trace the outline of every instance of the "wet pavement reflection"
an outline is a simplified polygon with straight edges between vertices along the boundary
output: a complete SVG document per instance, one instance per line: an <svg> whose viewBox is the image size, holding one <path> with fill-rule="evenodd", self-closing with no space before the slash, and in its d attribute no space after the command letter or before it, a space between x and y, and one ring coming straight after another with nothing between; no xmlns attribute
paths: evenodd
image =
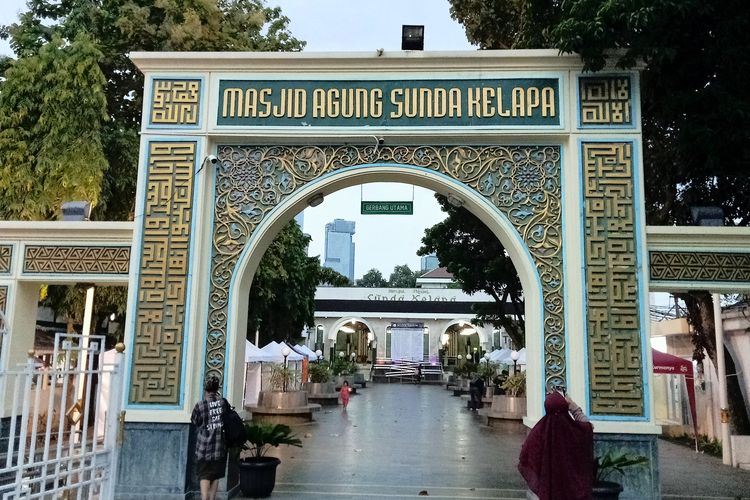
<svg viewBox="0 0 750 500"><path fill-rule="evenodd" d="M315 415L316 423L295 427L295 431L303 441L304 448L280 448L271 453L282 458L272 498L407 498L426 493L433 498L525 498L525 483L515 468L523 436L515 425L510 431L483 426L484 418L467 410L465 400L453 396L441 386L386 384L368 384L367 388L358 390L345 412L341 407L325 407Z"/></svg>

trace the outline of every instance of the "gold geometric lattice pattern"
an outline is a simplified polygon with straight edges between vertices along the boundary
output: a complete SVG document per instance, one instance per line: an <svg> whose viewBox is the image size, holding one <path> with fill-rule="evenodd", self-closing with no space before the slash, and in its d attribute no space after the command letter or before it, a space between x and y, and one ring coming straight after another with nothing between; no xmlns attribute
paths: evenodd
<svg viewBox="0 0 750 500"><path fill-rule="evenodd" d="M750 254L744 253L701 252L663 251L650 251L649 255L651 280L676 281L721 282L750 282Z"/></svg>
<svg viewBox="0 0 750 500"><path fill-rule="evenodd" d="M23 273L66 274L128 274L130 257L130 247L118 246L114 247L96 246L64 246L42 245L30 245L25 247Z"/></svg>
<svg viewBox="0 0 750 500"><path fill-rule="evenodd" d="M151 124L190 125L198 124L200 93L200 80L153 80L153 93L151 113Z"/></svg>
<svg viewBox="0 0 750 500"><path fill-rule="evenodd" d="M534 261L542 285L545 383L549 386L565 382L565 349L560 171L560 146L441 147L426 146L369 147L345 146L281 146L265 147L243 146L220 146L216 181L212 261L205 365L206 373L222 378L226 357L226 334L230 283L242 250L266 215L291 194L309 182L340 169L370 164L407 165L448 177L476 191L506 216L527 246Z"/></svg>
<svg viewBox="0 0 750 500"><path fill-rule="evenodd" d="M616 143L582 143L585 233L588 345L591 413L595 415L641 416L644 412L639 311L638 304L634 195L633 188L633 144L626 142Z"/></svg>
<svg viewBox="0 0 750 500"><path fill-rule="evenodd" d="M4 285L0 285L0 309L4 314L6 311L7 295L8 291L8 287Z"/></svg>
<svg viewBox="0 0 750 500"><path fill-rule="evenodd" d="M9 245L0 245L0 273L9 273L11 263L13 246Z"/></svg>
<svg viewBox="0 0 750 500"><path fill-rule="evenodd" d="M583 77L579 78L580 112L581 125L624 125L631 124L631 96L630 79L626 77Z"/></svg>
<svg viewBox="0 0 750 500"><path fill-rule="evenodd" d="M180 404L180 380L185 322L193 184L193 173L196 149L196 142L150 142L143 225L141 256L131 382L129 401L136 404Z"/></svg>

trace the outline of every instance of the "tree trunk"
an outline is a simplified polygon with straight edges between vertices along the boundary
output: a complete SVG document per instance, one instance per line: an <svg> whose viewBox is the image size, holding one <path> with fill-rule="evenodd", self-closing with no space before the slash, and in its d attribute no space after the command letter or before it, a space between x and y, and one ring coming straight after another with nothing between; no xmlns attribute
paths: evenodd
<svg viewBox="0 0 750 500"><path fill-rule="evenodd" d="M703 372L704 350L716 367L716 339L712 297L710 293L703 291L696 291L683 294L678 294L677 297L685 301L688 311L687 320L692 330L691 337L694 346L693 359L697 361L699 372ZM750 421L738 378L734 361L729 350L722 346L725 354L725 363L726 373L731 376L726 377L727 383L727 394L732 432L736 434L750 434Z"/></svg>

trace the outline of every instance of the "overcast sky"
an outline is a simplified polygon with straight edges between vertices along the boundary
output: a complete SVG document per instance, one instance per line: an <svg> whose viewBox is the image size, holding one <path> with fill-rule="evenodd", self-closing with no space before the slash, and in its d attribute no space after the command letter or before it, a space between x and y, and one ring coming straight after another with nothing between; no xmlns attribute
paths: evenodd
<svg viewBox="0 0 750 500"><path fill-rule="evenodd" d="M371 268L378 268L387 277L397 264L407 264L413 269L419 269L419 259L416 255L424 229L444 219L431 191L410 185L377 183L345 189L328 196L321 206L307 209L304 216L304 231L313 237L309 254L324 256L324 225L337 217L355 221L355 277L360 277ZM282 11L291 19L290 30L295 36L308 42L305 51L351 51L400 50L402 24L425 25L425 50L470 50L475 49L467 41L462 27L450 17L448 0L382 0L377 2L329 0L276 0ZM414 216L394 215L388 216L360 215L360 200L408 201L414 199Z"/></svg>

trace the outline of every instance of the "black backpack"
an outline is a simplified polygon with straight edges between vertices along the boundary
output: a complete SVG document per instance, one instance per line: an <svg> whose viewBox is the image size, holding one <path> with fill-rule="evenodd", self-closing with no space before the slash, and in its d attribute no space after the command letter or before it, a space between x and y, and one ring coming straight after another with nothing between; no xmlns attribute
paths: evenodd
<svg viewBox="0 0 750 500"><path fill-rule="evenodd" d="M223 429L224 443L227 448L236 448L242 446L246 440L244 424L243 420L233 407L224 398L225 406L223 416Z"/></svg>

